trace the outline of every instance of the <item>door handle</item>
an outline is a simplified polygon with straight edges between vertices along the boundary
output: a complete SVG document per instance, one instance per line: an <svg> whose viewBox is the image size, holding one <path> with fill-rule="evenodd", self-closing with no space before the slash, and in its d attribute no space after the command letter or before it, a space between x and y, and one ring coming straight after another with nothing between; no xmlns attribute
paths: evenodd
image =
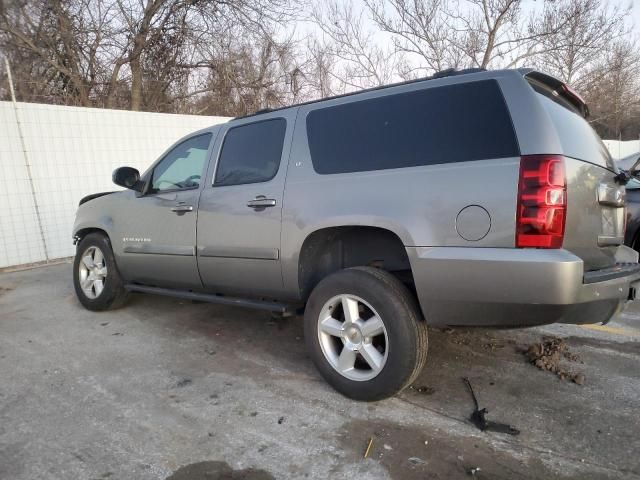
<svg viewBox="0 0 640 480"><path fill-rule="evenodd" d="M193 211L193 206L189 205L178 205L171 208L171 211L179 213L182 212L188 212Z"/></svg>
<svg viewBox="0 0 640 480"><path fill-rule="evenodd" d="M257 196L256 198L248 202L247 206L251 208L258 209L269 207L273 207L276 206L276 199L269 199L263 196Z"/></svg>

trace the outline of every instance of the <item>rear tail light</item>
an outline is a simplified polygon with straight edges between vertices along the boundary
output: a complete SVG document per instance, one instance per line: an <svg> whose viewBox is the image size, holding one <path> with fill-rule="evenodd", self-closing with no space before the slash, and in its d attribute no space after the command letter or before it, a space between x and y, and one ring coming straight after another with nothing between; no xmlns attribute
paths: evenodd
<svg viewBox="0 0 640 480"><path fill-rule="evenodd" d="M556 155L533 155L521 157L518 193L516 233L516 247L523 248L562 248L565 225L567 200L565 166L563 157Z"/></svg>

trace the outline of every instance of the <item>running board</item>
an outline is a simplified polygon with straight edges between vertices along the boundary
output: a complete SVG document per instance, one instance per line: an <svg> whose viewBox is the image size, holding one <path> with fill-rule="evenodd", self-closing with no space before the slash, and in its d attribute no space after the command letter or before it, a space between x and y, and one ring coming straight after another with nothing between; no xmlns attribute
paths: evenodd
<svg viewBox="0 0 640 480"><path fill-rule="evenodd" d="M260 300L238 298L219 295L177 290L155 287L132 284L126 284L125 289L131 292L135 292L160 295L190 300L227 305L231 305L262 310L270 311L292 316L297 311L291 305L283 303Z"/></svg>

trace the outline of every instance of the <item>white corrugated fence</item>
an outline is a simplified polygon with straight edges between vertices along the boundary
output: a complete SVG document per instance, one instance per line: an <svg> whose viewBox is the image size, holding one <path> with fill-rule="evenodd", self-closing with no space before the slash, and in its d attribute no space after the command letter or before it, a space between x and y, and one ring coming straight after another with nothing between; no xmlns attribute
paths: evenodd
<svg viewBox="0 0 640 480"><path fill-rule="evenodd" d="M143 171L170 145L185 134L227 120L222 117L165 114L6 102L0 102L0 268L62 258L73 255L74 249L71 240L71 231L78 202L86 194L119 189L111 181L112 171L119 166L128 165Z"/></svg>
<svg viewBox="0 0 640 480"><path fill-rule="evenodd" d="M640 153L640 139L636 140L625 141L609 140L605 140L603 141L607 147L611 154L613 158L617 160L624 158L633 154Z"/></svg>

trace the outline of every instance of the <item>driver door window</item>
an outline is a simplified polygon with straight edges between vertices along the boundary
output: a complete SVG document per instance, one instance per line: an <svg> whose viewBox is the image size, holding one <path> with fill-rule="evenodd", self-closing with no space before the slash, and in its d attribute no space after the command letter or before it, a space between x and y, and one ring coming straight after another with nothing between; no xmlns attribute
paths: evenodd
<svg viewBox="0 0 640 480"><path fill-rule="evenodd" d="M156 193L181 190L194 189L198 188L200 184L207 158L207 154L212 134L207 133L186 140L178 145L167 154L154 169L149 193Z"/></svg>

